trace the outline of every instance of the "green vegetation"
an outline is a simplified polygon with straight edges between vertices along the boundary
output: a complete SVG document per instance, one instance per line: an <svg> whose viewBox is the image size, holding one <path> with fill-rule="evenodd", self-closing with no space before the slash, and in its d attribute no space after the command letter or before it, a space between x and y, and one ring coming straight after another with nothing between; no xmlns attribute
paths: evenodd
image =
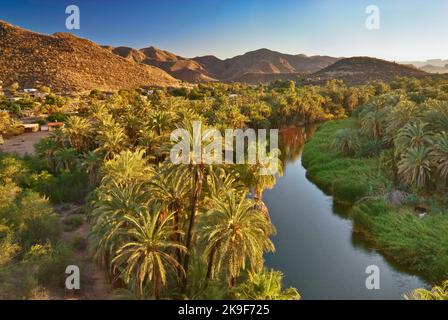
<svg viewBox="0 0 448 320"><path fill-rule="evenodd" d="M411 294L403 296L408 300L448 300L448 281L446 281L440 286L436 286L430 290L422 289L418 289L414 290Z"/></svg>
<svg viewBox="0 0 448 320"><path fill-rule="evenodd" d="M31 164L30 160L25 161L12 157L0 155L0 284L0 298L5 299L39 299L48 297L48 287L55 286L62 286L64 282L64 271L70 256L69 249L60 244L60 232L59 219L53 210L47 198L30 189L27 185L27 179Z"/></svg>
<svg viewBox="0 0 448 320"><path fill-rule="evenodd" d="M334 148L340 144L333 142L333 137L339 138L341 137L336 135L339 130L353 130L354 120L348 119L323 124L312 138L305 146L303 154L303 164L308 169L307 173L309 177L327 192L336 196L337 201L352 203L368 195L383 191L386 188L387 182L383 175L378 173L376 161L372 159L356 158L351 156L345 155Z"/></svg>
<svg viewBox="0 0 448 320"><path fill-rule="evenodd" d="M336 201L342 201L355 204L351 212L357 232L365 233L387 257L423 276L432 283L439 283L448 277L448 215L446 197L447 175L446 166L448 158L446 147L446 132L448 132L448 98L445 85L433 83L414 83L412 86L404 79L396 83L397 89L374 98L356 110L352 118L345 120L326 123L321 127L304 149L303 160L311 179L335 196Z"/></svg>
<svg viewBox="0 0 448 320"><path fill-rule="evenodd" d="M77 229L85 223L85 219L84 215L80 214L72 214L74 215L70 215L63 219L63 221L64 229L67 231L73 231Z"/></svg>
<svg viewBox="0 0 448 320"><path fill-rule="evenodd" d="M324 86L297 87L292 81L254 87L237 84L200 84L194 88L121 91L111 94L95 91L74 101L51 94L44 98L32 100L32 108L49 115L49 120L65 121L65 127L54 131L36 145L37 156L23 158L1 155L0 222L0 295L7 297L46 297L48 293L45 288L60 281L61 269L72 253L59 242L61 225L66 231L77 230L87 219L92 225L90 247L97 260L124 295L141 299L183 298L190 299L300 299L297 289L282 289L282 273L273 270L265 271L263 255L276 250L270 238L276 233L263 200L263 191L276 185L276 177L257 174L264 164L240 165L205 164L173 165L169 159L170 135L175 129L184 129L193 136L193 121L201 120L203 129L273 128L330 120L338 120L324 124L305 148L303 161L311 178L340 201L357 204L352 212L358 229L372 237L385 253L435 282L447 275L447 256L446 219L444 195L448 175L446 114L447 88L443 83L410 79L398 79L389 85L381 82L348 88L339 80L330 81ZM62 220L54 214L51 204L83 203L85 215L71 214ZM406 201L396 204L386 202L392 192L397 190L411 194ZM430 211L423 219L416 215L411 205L430 207ZM75 250L82 250L88 244L81 238L73 238L71 245ZM20 116L8 104L9 118ZM12 274L32 268L26 277ZM20 285L3 280L20 278Z"/></svg>

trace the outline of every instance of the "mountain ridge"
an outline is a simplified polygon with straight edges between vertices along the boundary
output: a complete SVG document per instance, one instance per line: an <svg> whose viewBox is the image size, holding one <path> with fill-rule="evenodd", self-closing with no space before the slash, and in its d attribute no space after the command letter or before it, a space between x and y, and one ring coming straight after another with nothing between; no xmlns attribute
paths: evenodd
<svg viewBox="0 0 448 320"><path fill-rule="evenodd" d="M50 87L56 92L79 92L97 89L108 91L141 86L179 86L179 81L160 69L155 67L136 63L119 57L109 52L90 40L81 38L69 33L60 32L49 35L38 33L21 28L0 20L0 78L5 86L18 82L21 87L31 87L37 83L41 83Z"/></svg>

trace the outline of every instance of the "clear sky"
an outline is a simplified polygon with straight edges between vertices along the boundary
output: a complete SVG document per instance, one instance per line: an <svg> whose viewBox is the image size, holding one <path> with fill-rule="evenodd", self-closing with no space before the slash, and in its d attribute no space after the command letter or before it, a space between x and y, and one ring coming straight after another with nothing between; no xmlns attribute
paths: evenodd
<svg viewBox="0 0 448 320"><path fill-rule="evenodd" d="M102 44L131 46L137 48L155 46L188 57L210 54L226 58L252 50L263 48L294 54L346 56L368 55L395 61L424 60L434 58L448 58L448 0L239 0L59 0L0 0L0 19L31 30L48 34L65 30L65 7L70 4L78 5L81 12L81 29L73 33ZM373 4L380 8L381 25L379 30L368 30L365 26L367 6Z"/></svg>

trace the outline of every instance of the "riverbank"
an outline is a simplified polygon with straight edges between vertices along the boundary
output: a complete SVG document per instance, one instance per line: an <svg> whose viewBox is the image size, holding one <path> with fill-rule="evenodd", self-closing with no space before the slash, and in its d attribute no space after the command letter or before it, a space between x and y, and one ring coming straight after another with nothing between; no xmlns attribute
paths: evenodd
<svg viewBox="0 0 448 320"><path fill-rule="evenodd" d="M431 283L440 283L448 277L448 214L446 209L440 207L434 199L426 199L427 205L432 206L426 216L422 219L414 210L415 202L415 196L411 196L398 206L387 201L387 194L392 191L392 182L378 168L378 158L358 158L341 155L332 148L333 137L339 129L353 127L354 119L347 119L323 124L305 146L303 153L303 164L307 169L307 176L315 183L326 192L334 196L335 201L354 205L350 213L355 225L355 232L359 232L368 237L379 251L398 264L421 276Z"/></svg>

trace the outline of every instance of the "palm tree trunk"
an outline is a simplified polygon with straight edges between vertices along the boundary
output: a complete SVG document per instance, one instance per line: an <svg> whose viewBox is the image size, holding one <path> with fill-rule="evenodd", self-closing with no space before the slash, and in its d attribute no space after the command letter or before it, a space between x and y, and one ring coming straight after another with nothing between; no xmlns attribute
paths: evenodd
<svg viewBox="0 0 448 320"><path fill-rule="evenodd" d="M173 220L173 225L175 233L175 237L174 241L178 243L182 242L181 241L181 238L179 232L179 211L177 210L174 211ZM182 262L182 254L180 250L179 249L175 249L175 253L177 258L178 263L181 264ZM180 270L178 271L179 279L183 279L183 275L181 271Z"/></svg>
<svg viewBox="0 0 448 320"><path fill-rule="evenodd" d="M206 284L208 284L208 282L211 278L212 274L212 270L214 262L215 252L216 252L216 248L213 248L210 255L208 266L206 277Z"/></svg>
<svg viewBox="0 0 448 320"><path fill-rule="evenodd" d="M260 189L256 188L254 191L254 198L255 202L258 202L262 200L262 195L263 191Z"/></svg>
<svg viewBox="0 0 448 320"><path fill-rule="evenodd" d="M186 238L186 252L183 265L185 273L182 286L182 293L185 293L187 285L188 276L189 260L191 253L190 251L192 239L192 233L195 222L195 219L199 208L199 204L202 187L202 181L203 175L201 170L197 170L194 176L193 187L192 205L189 220L189 224L187 233Z"/></svg>

